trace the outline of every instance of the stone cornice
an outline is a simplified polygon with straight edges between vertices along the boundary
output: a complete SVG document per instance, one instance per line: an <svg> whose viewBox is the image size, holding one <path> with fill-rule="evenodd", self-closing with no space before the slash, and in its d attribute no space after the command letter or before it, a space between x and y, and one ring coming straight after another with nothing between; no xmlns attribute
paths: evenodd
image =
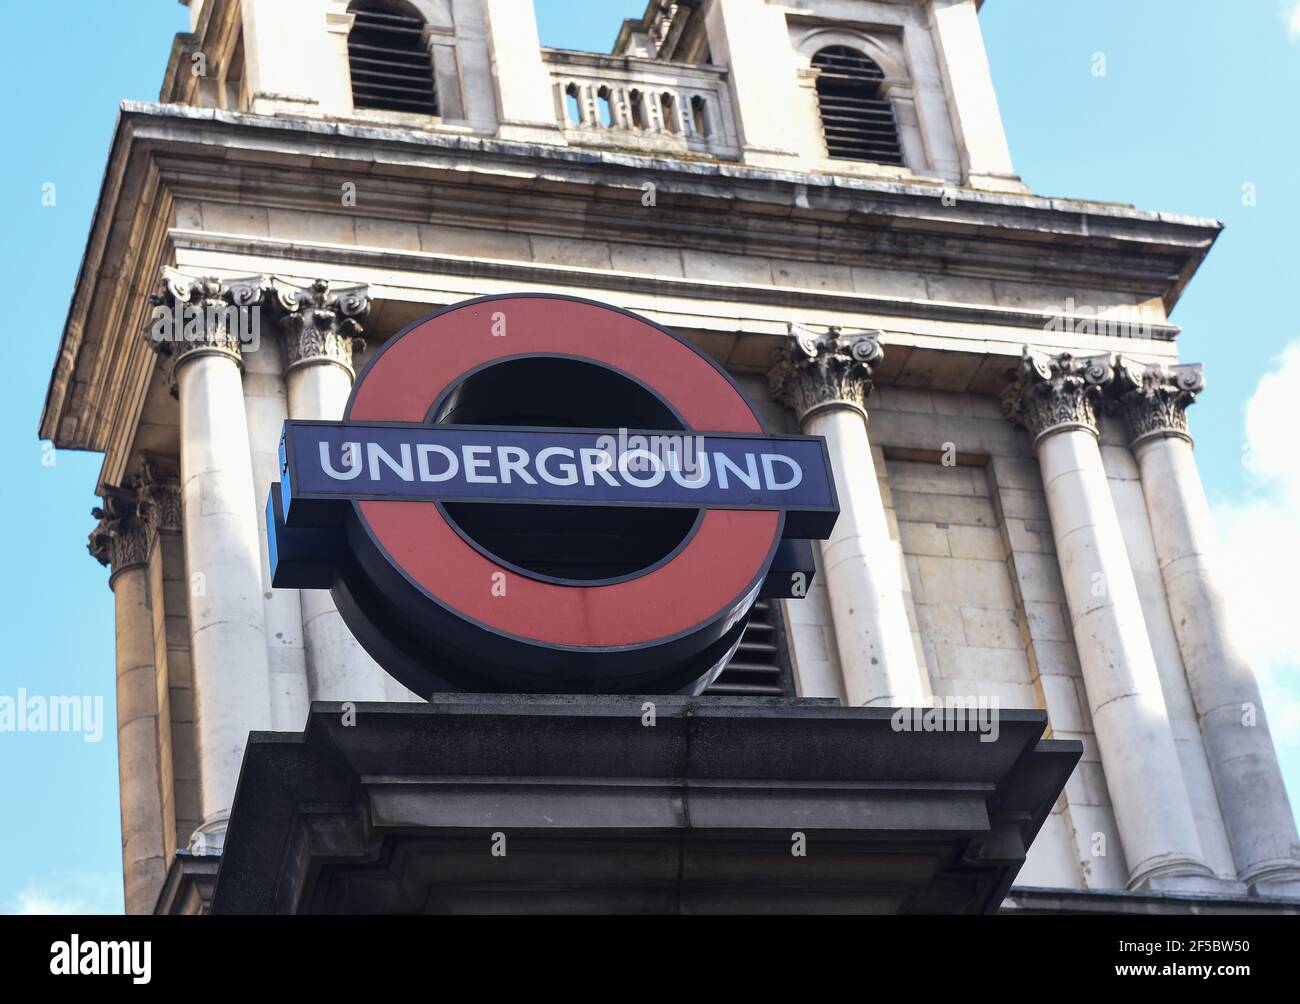
<svg viewBox="0 0 1300 1004"><path fill-rule="evenodd" d="M368 314L371 305L368 287L361 285L334 287L326 280L316 280L309 286L301 286L273 276L270 287L279 313L285 361L285 372L310 364L331 364L340 366L355 377L352 361L354 344L363 344L361 322Z"/></svg>
<svg viewBox="0 0 1300 1004"><path fill-rule="evenodd" d="M1146 365L1121 358L1117 361L1116 373L1108 403L1111 410L1122 419L1128 437L1133 448L1150 439L1173 436L1191 441L1187 425L1186 410L1205 386L1204 372L1201 364L1167 365Z"/></svg>
<svg viewBox="0 0 1300 1004"><path fill-rule="evenodd" d="M367 212L386 218L430 220L429 207L447 206L461 225L494 226L493 206L509 230L527 233L530 208L517 199L522 189L571 203L536 219L539 234L589 236L595 227L612 240L650 239L692 247L725 249L716 232L731 219L749 254L872 265L1011 280L1066 281L1087 288L1114 288L1173 300L1170 277L1203 258L1221 227L1213 221L1143 212L1117 205L961 190L956 204L943 205L944 185L778 171L722 161L693 160L553 145L524 144L473 136L182 107L132 106L141 108L140 142L163 110L170 117L160 135L194 144L197 152L178 163L177 184L196 184L190 195L247 193L252 182L273 201L272 189L283 188L287 207L303 199L303 174L283 171L281 160L300 154L304 172L324 171L370 173L372 163L385 164L385 177L372 177ZM216 141L242 148L239 172L198 152ZM653 215L628 212L648 178L655 181L658 197ZM467 190L463 180L467 156L475 170L475 184ZM515 196L507 203L490 201L497 188ZM388 162L403 164L406 177L394 177Z"/></svg>
<svg viewBox="0 0 1300 1004"><path fill-rule="evenodd" d="M1098 436L1098 409L1103 392L1113 377L1112 357L1108 355L1080 357L1065 353L1049 356L1026 347L1021 360L1003 397L1003 411L1011 421L1026 428L1036 444L1047 436L1058 432L1080 430Z"/></svg>
<svg viewBox="0 0 1300 1004"><path fill-rule="evenodd" d="M143 139L149 138L140 126L155 122L178 142L200 138L184 136L184 126L195 125L203 134L214 128L249 139L248 149L257 149L253 135L299 137L320 155L319 140L332 137L374 147L378 145L456 155L462 167L465 153L483 154L487 172L493 159L510 161L525 157L563 164L576 170L622 167L654 168L672 176L808 185L815 191L870 195L902 203L920 198L930 210L937 204L936 191L951 190L951 185L901 182L770 169L725 162L692 160L525 143L448 133L333 120L260 115L191 106L122 101L122 118L140 124L134 131ZM1203 236L1214 236L1223 226L1213 219L1139 210L1124 204L959 189L958 203L948 208L964 214L967 222L977 221L981 212L1032 213L1059 218L1051 230L1082 236L1140 239L1140 227L1207 231ZM1086 232L1082 217L1102 230L1100 234ZM337 158L343 151L330 151Z"/></svg>
<svg viewBox="0 0 1300 1004"><path fill-rule="evenodd" d="M865 404L872 390L871 371L884 358L878 332L870 331L845 334L839 327L831 327L822 335L792 323L789 330L790 337L780 352L778 361L769 373L769 387L774 399L793 410L802 425L812 414L827 408L852 408L866 417Z"/></svg>
<svg viewBox="0 0 1300 1004"><path fill-rule="evenodd" d="M146 531L137 514L137 497L133 491L113 486L104 488L103 506L92 509L92 516L99 521L89 536L87 547L91 555L102 564L111 567L110 586L118 574L130 568L145 564L148 553L148 540Z"/></svg>
<svg viewBox="0 0 1300 1004"><path fill-rule="evenodd" d="M376 191L366 210L379 218L412 219L417 207L452 205L471 193L475 200L462 224L560 236L609 229L609 239L726 250L734 245L725 230L744 235L749 253L806 261L843 262L1012 280L1028 275L1087 288L1139 291L1172 303L1218 233L1218 223L1140 212L1119 206L962 191L956 206L942 206L939 186L766 170L717 161L688 161L351 123L124 102L43 416L41 434L71 448L105 450L104 418L118 409L108 396L122 391L99 385L106 351L117 357L126 334L99 306L131 293L124 276L153 273L168 261L167 250L132 237L167 213L171 197L185 189L298 211L325 211L321 200L339 175L372 178ZM646 178L654 178L660 193L654 214L635 213ZM475 184L465 186L467 164Z"/></svg>
<svg viewBox="0 0 1300 1004"><path fill-rule="evenodd" d="M606 270L528 261L511 261L434 252L374 248L215 233L173 227L169 232L174 246L190 251L268 258L298 263L361 266L397 272L405 271L440 274L624 292L641 292L733 304L739 299L756 304L916 318L971 325L1011 327L1064 332L1105 323L1092 316L1020 308L731 281ZM1177 325L1134 321L1126 327L1141 330L1154 341L1174 342L1181 330Z"/></svg>

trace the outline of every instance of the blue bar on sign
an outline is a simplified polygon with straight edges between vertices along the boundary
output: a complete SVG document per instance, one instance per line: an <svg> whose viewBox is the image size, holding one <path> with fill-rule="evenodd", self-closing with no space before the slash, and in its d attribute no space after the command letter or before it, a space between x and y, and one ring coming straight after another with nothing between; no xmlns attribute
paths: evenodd
<svg viewBox="0 0 1300 1004"><path fill-rule="evenodd" d="M315 423L288 421L281 455L289 494L296 499L420 499L691 507L837 510L833 479L822 439L815 437L677 433L660 431L542 429L394 424Z"/></svg>

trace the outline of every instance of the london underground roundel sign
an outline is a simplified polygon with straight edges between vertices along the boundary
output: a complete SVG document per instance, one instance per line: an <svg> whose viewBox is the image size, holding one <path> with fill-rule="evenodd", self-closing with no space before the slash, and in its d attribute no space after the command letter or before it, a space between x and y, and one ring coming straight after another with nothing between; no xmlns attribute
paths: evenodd
<svg viewBox="0 0 1300 1004"><path fill-rule="evenodd" d="M689 693L704 688L734 652L757 598L803 596L814 571L809 540L828 536L838 514L833 478L821 438L773 435L725 371L672 332L627 311L572 297L520 294L469 300L429 316L390 338L359 376L341 422L287 421L281 443L281 479L267 501L274 586L329 589L349 629L386 670L418 694L455 690L528 692Z"/></svg>

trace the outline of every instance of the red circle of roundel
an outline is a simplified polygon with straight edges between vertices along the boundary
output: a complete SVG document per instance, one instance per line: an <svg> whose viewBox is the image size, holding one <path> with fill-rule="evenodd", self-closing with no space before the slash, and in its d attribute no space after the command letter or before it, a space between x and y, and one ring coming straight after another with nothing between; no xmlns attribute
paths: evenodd
<svg viewBox="0 0 1300 1004"><path fill-rule="evenodd" d="M756 584L778 539L782 517L775 511L707 510L692 538L672 558L639 576L608 584L577 586L538 581L495 563L462 539L434 502L357 501L363 525L411 581L439 604L498 632L549 646L584 648L635 647L679 635L729 609ZM684 421L689 432L761 433L766 430L746 400L714 364L671 334L635 316L588 301L546 296L512 296L470 302L435 315L386 346L359 378L344 416L347 421L422 422L440 396L477 367L524 355L562 354L614 367L654 390ZM494 337L493 322L498 315L506 320L505 337Z"/></svg>

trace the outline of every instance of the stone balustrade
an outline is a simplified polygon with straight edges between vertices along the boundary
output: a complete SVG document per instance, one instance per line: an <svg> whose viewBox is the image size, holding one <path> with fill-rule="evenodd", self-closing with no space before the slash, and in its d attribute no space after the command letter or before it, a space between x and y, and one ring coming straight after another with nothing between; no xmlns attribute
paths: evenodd
<svg viewBox="0 0 1300 1004"><path fill-rule="evenodd" d="M564 124L567 141L572 145L630 148L647 152L683 153L690 152L723 159L738 159L739 153L734 118L726 83L727 70L721 67L546 49L542 56L551 76L557 117Z"/></svg>

